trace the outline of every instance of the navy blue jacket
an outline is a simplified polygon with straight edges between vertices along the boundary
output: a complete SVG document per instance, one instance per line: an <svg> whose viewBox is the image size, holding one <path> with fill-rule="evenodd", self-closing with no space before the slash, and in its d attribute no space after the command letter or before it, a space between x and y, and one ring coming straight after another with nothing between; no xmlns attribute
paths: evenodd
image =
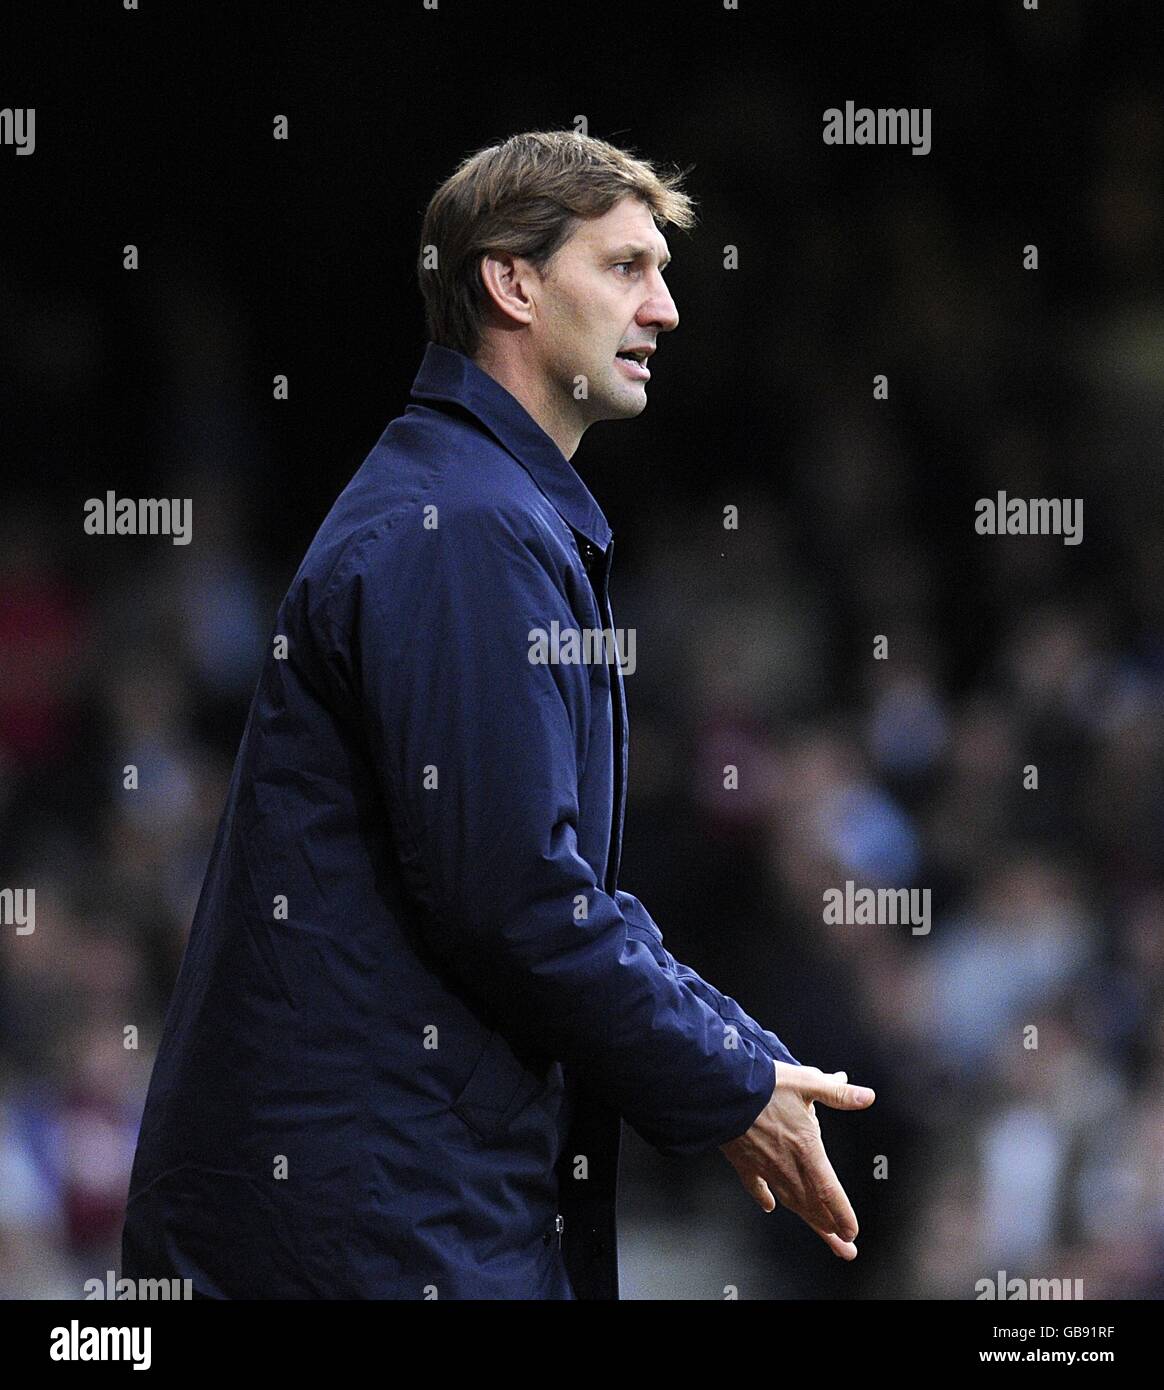
<svg viewBox="0 0 1164 1390"><path fill-rule="evenodd" d="M774 1059L796 1063L779 1040L671 955L645 906L618 886L629 742L619 659L545 661L531 633L614 631L608 596L612 529L572 465L514 397L463 354L429 343L405 413L391 423L325 518L283 601L247 722L151 1079L132 1172L123 1243L124 1276L191 1278L196 1294L230 1298L618 1298L614 1202L622 1119L664 1154L701 1154L748 1130L774 1090Z"/></svg>

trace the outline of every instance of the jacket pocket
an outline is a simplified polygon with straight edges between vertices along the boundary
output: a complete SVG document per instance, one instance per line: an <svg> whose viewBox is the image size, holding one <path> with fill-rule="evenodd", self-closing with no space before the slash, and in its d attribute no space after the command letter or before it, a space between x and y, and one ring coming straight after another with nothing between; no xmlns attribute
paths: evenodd
<svg viewBox="0 0 1164 1390"><path fill-rule="evenodd" d="M539 1070L525 1065L517 1056L503 1035L495 1030L489 1034L482 1052L464 1087L450 1108L481 1138L490 1140L501 1136L522 1110L549 1085L552 1063Z"/></svg>

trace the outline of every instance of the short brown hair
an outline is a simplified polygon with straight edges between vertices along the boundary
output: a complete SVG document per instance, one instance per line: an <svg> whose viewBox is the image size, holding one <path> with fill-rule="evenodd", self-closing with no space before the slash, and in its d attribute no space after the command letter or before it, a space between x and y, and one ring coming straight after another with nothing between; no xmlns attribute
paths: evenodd
<svg viewBox="0 0 1164 1390"><path fill-rule="evenodd" d="M505 252L526 258L542 273L583 219L602 216L626 195L636 196L648 207L657 225L690 228L695 222L694 202L679 186L687 171L663 171L606 141L571 130L522 133L468 156L431 197L422 224L418 277L424 300L428 335L432 341L472 356L479 350L487 297L480 275L480 259L486 252ZM429 248L436 248L436 266L425 266Z"/></svg>

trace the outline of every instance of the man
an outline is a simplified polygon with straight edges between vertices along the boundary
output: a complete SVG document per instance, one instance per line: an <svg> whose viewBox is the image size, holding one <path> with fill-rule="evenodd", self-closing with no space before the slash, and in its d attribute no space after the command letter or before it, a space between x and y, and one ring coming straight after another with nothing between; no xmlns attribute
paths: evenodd
<svg viewBox="0 0 1164 1390"><path fill-rule="evenodd" d="M679 319L662 275L669 256L659 225L691 223L690 201L669 176L601 141L562 132L520 135L471 157L432 197L421 234L420 275L431 337L405 414L391 423L325 519L285 597L244 735L147 1096L126 1214L123 1275L186 1278L206 1297L618 1298L614 1193L622 1117L661 1152L683 1156L721 1147L755 1201L770 1211L778 1198L805 1218L840 1257L853 1258L857 1222L822 1149L813 1102L860 1109L873 1094L798 1063L778 1039L670 954L646 908L618 883L627 769L627 721L618 653L584 661L562 635L615 631L608 598L612 529L569 461L590 422L636 416L646 405L647 359Z"/></svg>

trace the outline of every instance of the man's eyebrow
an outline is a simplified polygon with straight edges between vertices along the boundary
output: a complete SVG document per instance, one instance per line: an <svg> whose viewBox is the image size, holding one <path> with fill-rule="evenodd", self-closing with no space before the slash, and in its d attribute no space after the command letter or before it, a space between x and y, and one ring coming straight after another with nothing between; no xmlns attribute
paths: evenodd
<svg viewBox="0 0 1164 1390"><path fill-rule="evenodd" d="M636 243L628 243L615 249L608 253L612 259L641 259L650 256L652 248ZM672 258L669 253L660 262L660 269L669 264Z"/></svg>

